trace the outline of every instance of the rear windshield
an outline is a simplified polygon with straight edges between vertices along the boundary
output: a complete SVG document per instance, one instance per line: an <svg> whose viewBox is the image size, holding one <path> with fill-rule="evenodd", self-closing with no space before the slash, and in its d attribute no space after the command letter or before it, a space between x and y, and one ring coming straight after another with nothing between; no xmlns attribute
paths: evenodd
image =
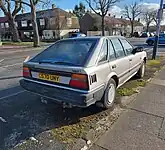
<svg viewBox="0 0 165 150"><path fill-rule="evenodd" d="M86 39L80 40L80 39L78 40L68 40L60 41L51 46L41 53L35 57L31 60L32 62L47 63L62 65L69 65L80 66L84 65L85 62L90 52L91 52L95 45L97 41L96 39Z"/></svg>

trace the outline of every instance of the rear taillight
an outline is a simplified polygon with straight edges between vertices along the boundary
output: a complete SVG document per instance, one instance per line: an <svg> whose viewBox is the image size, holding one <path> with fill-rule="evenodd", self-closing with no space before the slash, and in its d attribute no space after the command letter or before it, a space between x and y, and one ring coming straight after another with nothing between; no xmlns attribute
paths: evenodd
<svg viewBox="0 0 165 150"><path fill-rule="evenodd" d="M23 77L30 77L31 75L30 76L30 71L28 67L23 67Z"/></svg>
<svg viewBox="0 0 165 150"><path fill-rule="evenodd" d="M89 87L88 84L88 80L87 75L77 74L72 74L72 75L69 85L72 87L80 89L85 89L86 91Z"/></svg>

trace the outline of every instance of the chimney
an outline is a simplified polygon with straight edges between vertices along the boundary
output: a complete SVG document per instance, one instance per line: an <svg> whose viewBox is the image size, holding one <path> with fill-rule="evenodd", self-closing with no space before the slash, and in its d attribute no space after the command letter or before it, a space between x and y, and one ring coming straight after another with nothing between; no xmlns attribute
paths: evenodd
<svg viewBox="0 0 165 150"><path fill-rule="evenodd" d="M140 18L138 18L138 22L140 22Z"/></svg>
<svg viewBox="0 0 165 150"><path fill-rule="evenodd" d="M52 4L52 9L56 8L56 5L54 4Z"/></svg>
<svg viewBox="0 0 165 150"><path fill-rule="evenodd" d="M121 16L121 19L123 19L123 16Z"/></svg>

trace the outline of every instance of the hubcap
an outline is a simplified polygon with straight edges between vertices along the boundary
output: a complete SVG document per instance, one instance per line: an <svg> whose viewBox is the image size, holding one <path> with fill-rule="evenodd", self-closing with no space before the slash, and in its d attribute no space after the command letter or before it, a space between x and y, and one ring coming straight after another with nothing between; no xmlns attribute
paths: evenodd
<svg viewBox="0 0 165 150"><path fill-rule="evenodd" d="M110 86L108 94L108 100L107 101L108 105L112 104L115 98L115 89L116 91L115 86L114 84L110 84Z"/></svg>

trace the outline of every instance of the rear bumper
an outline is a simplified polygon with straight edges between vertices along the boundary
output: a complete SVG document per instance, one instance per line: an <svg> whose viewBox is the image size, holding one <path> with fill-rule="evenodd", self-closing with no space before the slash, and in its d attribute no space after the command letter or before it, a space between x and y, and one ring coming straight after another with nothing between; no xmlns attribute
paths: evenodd
<svg viewBox="0 0 165 150"><path fill-rule="evenodd" d="M80 92L70 90L57 87L55 87L38 83L31 81L25 80L27 79L23 79L21 80L20 81L20 85L25 89L28 91L35 93L44 97L46 97L58 102L62 103L66 103L70 104L74 106L83 107L87 107L95 103L102 98L104 91L104 86L90 93L85 94Z"/></svg>

